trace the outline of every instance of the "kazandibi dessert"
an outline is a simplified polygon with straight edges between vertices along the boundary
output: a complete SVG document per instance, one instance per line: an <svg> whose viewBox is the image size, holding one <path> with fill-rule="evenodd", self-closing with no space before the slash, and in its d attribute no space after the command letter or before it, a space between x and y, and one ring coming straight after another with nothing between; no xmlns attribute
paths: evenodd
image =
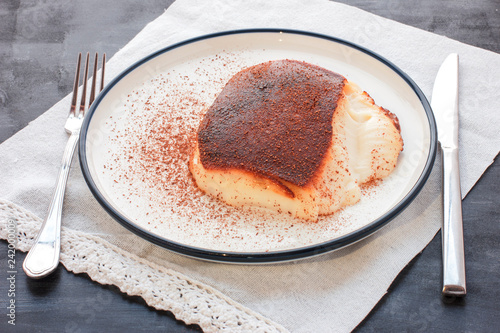
<svg viewBox="0 0 500 333"><path fill-rule="evenodd" d="M279 60L262 63L240 71L229 80L207 111L199 127L195 144L189 163L189 168L198 187L206 193L232 206L258 206L316 222L319 216L331 214L345 206L352 205L360 200L362 184L388 176L394 169L403 146L398 119L394 114L375 104L373 99L356 85L341 75L315 65L293 60Z"/></svg>

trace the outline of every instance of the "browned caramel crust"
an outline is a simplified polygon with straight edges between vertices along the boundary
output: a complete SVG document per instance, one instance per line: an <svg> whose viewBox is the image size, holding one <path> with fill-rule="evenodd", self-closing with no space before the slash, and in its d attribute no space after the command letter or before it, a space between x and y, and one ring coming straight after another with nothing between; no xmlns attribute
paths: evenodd
<svg viewBox="0 0 500 333"><path fill-rule="evenodd" d="M299 186L304 186L312 179L320 167L330 145L332 137L332 118L343 89L345 78L338 74L304 62L289 60L267 62L245 69L232 77L207 112L198 130L198 141L201 163L207 169L242 169L275 181L284 180Z"/></svg>
<svg viewBox="0 0 500 333"><path fill-rule="evenodd" d="M401 131L399 120L396 115L391 112L388 110L382 107L380 107L380 108L385 115L390 119L398 131L398 132L402 132Z"/></svg>

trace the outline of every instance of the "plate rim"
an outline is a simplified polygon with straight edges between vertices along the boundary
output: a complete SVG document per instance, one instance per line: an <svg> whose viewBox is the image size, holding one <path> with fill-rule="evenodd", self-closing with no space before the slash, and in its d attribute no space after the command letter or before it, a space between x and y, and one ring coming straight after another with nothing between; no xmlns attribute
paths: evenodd
<svg viewBox="0 0 500 333"><path fill-rule="evenodd" d="M333 251L355 243L373 234L387 224L406 208L415 198L428 180L436 157L437 147L437 128L431 107L426 97L416 83L401 69L384 57L364 47L354 43L337 37L309 31L290 29L268 28L253 28L222 31L203 35L189 39L170 45L150 54L131 65L109 82L97 97L88 111L82 126L79 141L79 158L82 174L92 194L109 215L124 227L147 241L177 253L191 257L212 261L230 263L261 263L280 262L306 258ZM428 121L430 134L429 153L422 172L408 193L393 207L381 216L363 227L340 237L317 244L292 249L264 252L235 252L205 249L176 242L150 232L139 226L124 216L108 202L99 190L92 177L88 164L86 143L89 126L93 115L102 100L112 88L132 71L156 57L177 48L203 40L225 36L250 33L284 33L312 37L322 39L347 46L362 52L384 64L401 77L418 97L424 109Z"/></svg>

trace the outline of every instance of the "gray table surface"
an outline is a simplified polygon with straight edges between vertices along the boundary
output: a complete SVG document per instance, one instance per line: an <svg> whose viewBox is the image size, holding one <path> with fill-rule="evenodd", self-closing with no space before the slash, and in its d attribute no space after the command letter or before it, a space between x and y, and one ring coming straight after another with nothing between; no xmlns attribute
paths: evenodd
<svg viewBox="0 0 500 333"><path fill-rule="evenodd" d="M0 143L6 140L24 127L71 91L75 57L78 52L106 52L109 58L122 47L149 22L161 14L173 2L156 0L143 3L130 0L45 1L27 0L1 0L0 5ZM463 202L468 294L465 299L443 300L440 296L441 272L441 253L440 234L401 272L377 306L355 330L359 332L496 332L500 326L500 236L498 187L500 174L500 163L497 158ZM0 332L73 332L158 331L179 332L200 331L199 327L185 325L168 312L155 310L147 306L141 298L127 296L113 286L103 286L92 281L85 274L73 275L60 266L51 277L36 281L29 280L22 273L17 276L16 294L17 310L16 326L7 325L7 268L5 259L0 269ZM496 0L470 1L466 0L450 1L367 1L341 1L391 19L499 53L500 49L500 2ZM7 247L6 242L0 242L0 258L5 258ZM18 253L16 258L20 267L24 254Z"/></svg>

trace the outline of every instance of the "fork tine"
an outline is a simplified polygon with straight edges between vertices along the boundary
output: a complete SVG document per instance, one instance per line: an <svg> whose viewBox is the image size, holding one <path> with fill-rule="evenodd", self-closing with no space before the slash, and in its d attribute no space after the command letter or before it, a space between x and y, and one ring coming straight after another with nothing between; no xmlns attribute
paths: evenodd
<svg viewBox="0 0 500 333"><path fill-rule="evenodd" d="M83 80L83 86L81 99L80 108L80 112L79 116L83 116L85 111L86 97L86 92L88 75L89 63L89 55L88 51L86 57L85 70Z"/></svg>
<svg viewBox="0 0 500 333"><path fill-rule="evenodd" d="M78 56L77 64L74 81L73 90L72 100L70 110L70 114L74 116L76 107L77 99L79 84L79 79L81 63L81 53L79 53Z"/></svg>
<svg viewBox="0 0 500 333"><path fill-rule="evenodd" d="M104 86L104 81L105 67L106 59L106 55L104 52L102 59L101 77L100 90L101 92Z"/></svg>
<svg viewBox="0 0 500 333"><path fill-rule="evenodd" d="M98 55L96 52L94 59L93 77L92 78L91 91L89 99L89 107L91 106L93 102L95 97L96 83L97 70L98 62Z"/></svg>

